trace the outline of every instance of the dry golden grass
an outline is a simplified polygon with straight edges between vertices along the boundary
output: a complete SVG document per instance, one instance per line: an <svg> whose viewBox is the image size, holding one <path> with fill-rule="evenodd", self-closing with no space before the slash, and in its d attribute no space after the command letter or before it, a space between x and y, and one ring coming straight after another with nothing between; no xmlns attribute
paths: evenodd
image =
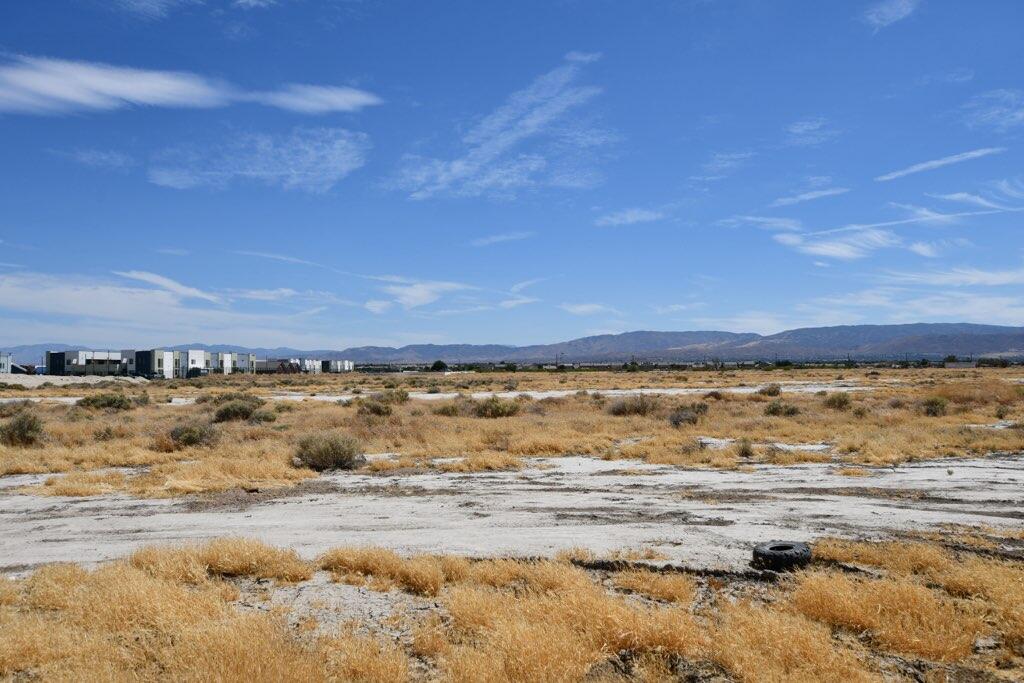
<svg viewBox="0 0 1024 683"><path fill-rule="evenodd" d="M870 470L862 467L843 467L837 469L835 473L841 476L854 477L866 477L874 475Z"/></svg>
<svg viewBox="0 0 1024 683"><path fill-rule="evenodd" d="M721 623L712 639L713 659L740 681L789 683L812 682L827 680L855 682L882 681L881 676L868 670L851 651L835 647L828 629L802 616L742 603L723 607L721 615Z"/></svg>
<svg viewBox="0 0 1024 683"><path fill-rule="evenodd" d="M171 547L149 546L132 554L128 560L131 565L158 577L183 583L198 584L209 576L218 577L249 576L264 579L275 579L286 582L306 581L312 576L313 568L311 564L304 561L292 550L281 550L252 539L234 538L220 538L197 546Z"/></svg>
<svg viewBox="0 0 1024 683"><path fill-rule="evenodd" d="M876 681L894 675L887 652L936 663L957 662L978 673L997 661L972 652L976 637L992 633L1012 646L1020 620L1021 568L1015 564L972 556L962 558L927 544L825 544L825 551L834 558L885 569L889 578L867 579L812 569L772 588L707 581L714 598L693 606L699 578L637 569L605 574L572 566L567 558L594 559L584 551L569 549L556 561L476 560L447 556L420 555L404 558L381 548L336 549L319 558L318 565L344 578L359 576L373 590L399 589L430 598L411 624L402 609L381 622L386 628L409 629L407 638L378 638L368 624L351 623L324 635L310 614L288 622L281 611L241 612L232 603L239 591L229 578L243 576L288 582L307 580L313 567L292 553L244 539L223 539L184 548L144 548L125 560L91 572L73 565L50 565L19 581L0 580L0 678L103 680L336 680L388 683L410 680L487 681L596 681L628 661L629 674L613 675L615 680L678 680L677 666L721 668L733 681ZM1019 661L1002 658L1004 678L1019 672ZM925 664L922 675L942 672Z"/></svg>
<svg viewBox="0 0 1024 683"><path fill-rule="evenodd" d="M687 604L692 603L695 594L696 584L692 578L684 574L672 573L661 573L644 570L627 570L618 572L613 577L613 582L617 587L645 595L661 601Z"/></svg>
<svg viewBox="0 0 1024 683"><path fill-rule="evenodd" d="M154 401L125 412L109 413L59 405L31 406L45 420L46 442L38 447L0 446L0 473L79 473L114 467L152 467L147 475L107 479L71 478L31 489L36 494L95 495L117 490L141 496L179 496L197 492L292 486L314 474L291 466L291 456L299 439L308 434L336 431L358 438L370 453L395 452L395 460L375 460L366 471L384 473L405 469L432 468L455 473L519 469L524 457L575 454L614 458L639 458L649 463L696 467L737 468L764 462L782 465L838 459L853 473L856 464L891 464L915 459L1020 450L1020 430L968 429L963 425L992 423L995 407L1015 413L1024 408L1020 387L1008 381L1013 371L884 371L877 377L863 370L843 371L844 379L874 387L874 391L853 393L851 410L827 410L819 396L789 393L785 400L801 411L794 417L766 417L764 396L723 393L695 424L670 425L667 415L680 406L701 400L699 396L659 397L656 410L647 415L613 416L591 395L524 401L515 416L483 420L464 410L453 416L435 415L426 402L413 401L394 406L391 416L360 415L356 409L325 401L267 403L277 416L275 423L259 425L239 421L217 425L221 438L211 447L172 448L166 443L170 429L179 424L203 424L211 420L214 402L174 407L158 403L169 395L207 395L233 389L261 393L284 390L329 393L360 387L366 393L383 389L495 391L514 381L518 390L684 386L697 389L778 382L835 380L835 370L776 372L533 373L458 375L203 378L199 381L156 383L147 389ZM696 446L698 437L733 438L743 435L755 445L751 454ZM835 455L770 448L769 443L835 443ZM916 408L922 400L936 395L948 399L951 407L944 417L926 417ZM41 393L67 396L70 390L50 388ZM105 390L76 388L76 395Z"/></svg>
<svg viewBox="0 0 1024 683"><path fill-rule="evenodd" d="M373 577L379 580L385 580L412 592L424 595L437 595L445 581L445 574L438 560L425 556L406 560L392 551L379 548L352 547L333 549L322 555L317 562L319 568L329 571L335 576L336 580L345 580L351 577Z"/></svg>
<svg viewBox="0 0 1024 683"><path fill-rule="evenodd" d="M917 582L903 578L861 580L834 573L809 573L799 577L790 601L795 610L810 618L858 633L866 631L879 646L887 650L921 656L938 661L958 661L971 655L975 640L988 631L975 606L957 602L934 592Z"/></svg>

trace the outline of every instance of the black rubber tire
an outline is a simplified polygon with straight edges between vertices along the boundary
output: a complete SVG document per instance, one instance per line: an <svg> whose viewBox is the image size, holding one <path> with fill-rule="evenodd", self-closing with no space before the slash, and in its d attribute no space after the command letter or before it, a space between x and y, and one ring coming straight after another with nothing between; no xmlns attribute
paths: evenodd
<svg viewBox="0 0 1024 683"><path fill-rule="evenodd" d="M752 565L757 568L777 571L781 571L799 568L805 566L810 562L812 553L809 545L803 542L781 541L777 540L757 545L753 551L753 560Z"/></svg>

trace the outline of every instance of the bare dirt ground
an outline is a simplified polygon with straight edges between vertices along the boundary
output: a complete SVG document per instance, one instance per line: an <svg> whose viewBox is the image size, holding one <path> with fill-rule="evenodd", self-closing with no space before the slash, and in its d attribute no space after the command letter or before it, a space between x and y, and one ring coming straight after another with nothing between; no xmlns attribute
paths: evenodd
<svg viewBox="0 0 1024 683"><path fill-rule="evenodd" d="M15 572L50 562L96 562L123 556L145 544L181 542L228 535L257 538L276 546L293 548L308 559L336 545L381 545L406 553L447 553L471 556L549 556L569 546L585 547L602 556L620 548L649 548L673 563L696 568L742 569L749 562L752 544L779 538L810 541L820 536L861 538L899 535L908 531L935 530L949 524L1020 528L1024 523L1024 458L1012 455L907 463L895 467L865 468L866 476L842 476L834 464L753 467L750 471L693 469L581 457L535 458L521 471L476 473L411 472L388 476L333 472L292 489L226 492L175 499L141 500L122 495L69 498L19 495L17 488L40 481L40 474L0 478L0 571Z"/></svg>

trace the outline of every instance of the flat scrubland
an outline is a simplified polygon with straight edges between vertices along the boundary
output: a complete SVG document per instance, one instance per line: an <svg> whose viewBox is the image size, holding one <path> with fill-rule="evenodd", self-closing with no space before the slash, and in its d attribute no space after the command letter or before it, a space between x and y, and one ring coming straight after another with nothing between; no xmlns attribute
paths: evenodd
<svg viewBox="0 0 1024 683"><path fill-rule="evenodd" d="M1024 534L1020 514L986 498L983 480L957 488L954 469L996 462L988 477L1016 477L1024 439L1024 387L1012 369L968 371L929 370L740 372L435 374L325 377L215 377L184 381L0 390L3 397L84 397L77 403L0 403L0 500L40 502L2 515L7 531L41 525L63 505L56 535L70 511L111 501L186 508L228 496L298 491L343 525L346 511L375 495L396 510L403 481L435 486L424 500L458 499L457 487L519 477L507 495L524 495L521 505L567 505L581 477L590 477L602 508L543 512L593 534L654 524L657 513L616 515L615 501L646 485L678 503L714 494L705 507L720 511L699 523L712 534L742 509L749 522L759 506L776 510L821 492L789 491L776 505L770 492L743 488L744 481L824 468L850 485L816 510L813 564L795 573L686 566L639 545L612 552L569 544L541 558L398 552L378 545L329 547L306 554L241 538L137 548L128 555L74 555L81 563L9 565L0 580L0 680L654 681L1017 680L1024 678ZM867 496L901 514L901 528L851 528L841 515L844 497ZM924 490L885 488L883 472L914 469L913 462L949 458ZM913 509L934 520L953 508L964 518L989 505L994 526L913 525ZM575 460L616 468L572 478L550 463ZM687 395L608 395L609 390L693 388ZM729 478L729 489L686 488L704 473ZM566 394L534 399L520 392L553 390ZM336 488L339 477L358 478L357 488ZM217 506L199 512L216 524ZM0 545L10 551L19 541L9 535ZM336 489L304 489L331 480ZM436 514L457 517L439 502Z"/></svg>
<svg viewBox="0 0 1024 683"><path fill-rule="evenodd" d="M600 558L579 547L544 560L472 559L448 555L399 556L390 550L372 547L337 547L308 562L292 552L245 539L220 539L203 545L144 548L124 559L90 570L71 564L46 566L23 578L0 582L0 676L10 679L292 681L649 681L672 680L745 681L1020 680L1024 666L1024 563L1003 557L1024 546L1024 534L1010 535L988 529L950 529L941 540L862 542L821 539L811 566L797 573L695 573L657 566L657 562ZM357 601L381 606L361 619L349 619Z"/></svg>
<svg viewBox="0 0 1024 683"><path fill-rule="evenodd" d="M761 463L836 462L850 477L863 473L862 466L890 465L920 459L1019 451L1024 433L1024 389L1012 369L959 372L921 370L843 373L840 381L857 392L836 388L800 393L776 390L794 382L837 382L837 374L820 371L710 373L521 373L502 375L291 377L213 377L185 382L150 383L145 389L98 387L76 390L86 399L77 405L17 402L0 405L5 424L30 414L39 432L24 440L0 438L0 474L59 473L31 491L36 494L78 496L124 491L140 497L165 497L242 488L289 487L317 475L295 456L303 438L327 435L344 438L361 452L392 454L372 460L364 471L388 473L429 469L458 472L518 469L526 456L584 455L687 467L742 468ZM519 394L504 397L409 400L408 392L441 384L444 390L541 390L570 381L596 389L542 400ZM272 400L283 381L290 391L304 386L307 394L340 389L360 391L352 401ZM700 387L691 395L603 396L597 388ZM196 403L172 406L168 400L189 395ZM722 391L746 385L750 393ZM792 448L815 443L818 448Z"/></svg>

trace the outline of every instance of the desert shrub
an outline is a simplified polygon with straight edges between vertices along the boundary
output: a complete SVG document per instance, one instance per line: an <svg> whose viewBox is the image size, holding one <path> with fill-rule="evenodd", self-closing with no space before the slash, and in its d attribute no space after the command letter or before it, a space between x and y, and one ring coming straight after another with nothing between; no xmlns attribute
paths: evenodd
<svg viewBox="0 0 1024 683"><path fill-rule="evenodd" d="M375 394L371 397L375 400L381 403L390 404L401 404L407 402L409 399L409 393L402 389L396 389L392 388Z"/></svg>
<svg viewBox="0 0 1024 683"><path fill-rule="evenodd" d="M799 409L793 405L785 403L779 400L774 400L767 405L764 410L764 416L783 416L790 417L799 414Z"/></svg>
<svg viewBox="0 0 1024 683"><path fill-rule="evenodd" d="M518 413L521 404L514 401L503 400L495 396L493 396L476 404L474 412L477 417L486 418L494 418L509 417Z"/></svg>
<svg viewBox="0 0 1024 683"><path fill-rule="evenodd" d="M359 441L349 435L335 434L314 434L303 437L298 444L295 457L303 465L317 471L322 471L334 469L354 469L365 463L365 459L362 455L362 446Z"/></svg>
<svg viewBox="0 0 1024 683"><path fill-rule="evenodd" d="M845 410L849 408L851 404L851 399L848 393L844 392L836 392L829 395L824 399L823 403L826 408L837 410Z"/></svg>
<svg viewBox="0 0 1024 683"><path fill-rule="evenodd" d="M708 404L702 401L700 401L688 405L687 408L695 413L699 416L706 415L709 409Z"/></svg>
<svg viewBox="0 0 1024 683"><path fill-rule="evenodd" d="M18 384L4 382L0 382L0 390L7 390L24 391L28 387Z"/></svg>
<svg viewBox="0 0 1024 683"><path fill-rule="evenodd" d="M948 401L942 397L930 397L921 402L921 411L928 416L935 417L944 416L947 411Z"/></svg>
<svg viewBox="0 0 1024 683"><path fill-rule="evenodd" d="M253 412L249 419L249 423L258 424L267 423L276 421L277 415L272 411L264 409L258 409Z"/></svg>
<svg viewBox="0 0 1024 683"><path fill-rule="evenodd" d="M904 400L898 397L894 397L888 401L888 407L892 409L901 409L906 405Z"/></svg>
<svg viewBox="0 0 1024 683"><path fill-rule="evenodd" d="M292 412L296 410L296 407L293 403L285 401L279 401L274 407L274 412L281 413Z"/></svg>
<svg viewBox="0 0 1024 683"><path fill-rule="evenodd" d="M117 431L114 427L107 425L97 430L93 435L94 440L102 442L113 440L118 436Z"/></svg>
<svg viewBox="0 0 1024 683"><path fill-rule="evenodd" d="M853 409L852 413L856 418L861 419L865 418L869 414L869 410L863 406L858 406Z"/></svg>
<svg viewBox="0 0 1024 683"><path fill-rule="evenodd" d="M142 393L134 397L133 401L136 406L145 406L150 404L150 397L148 392L143 391Z"/></svg>
<svg viewBox="0 0 1024 683"><path fill-rule="evenodd" d="M177 448L200 446L211 446L216 443L219 434L213 425L202 423L195 423L193 424L180 424L171 429L169 433L169 438Z"/></svg>
<svg viewBox="0 0 1024 683"><path fill-rule="evenodd" d="M362 400L359 403L357 412L361 415L388 416L392 414L392 407L387 403L373 398Z"/></svg>
<svg viewBox="0 0 1024 683"><path fill-rule="evenodd" d="M504 382L503 389L506 391L515 391L518 387L518 380L512 379Z"/></svg>
<svg viewBox="0 0 1024 683"><path fill-rule="evenodd" d="M28 409L32 404L32 402L28 400L21 400L2 403L0 403L0 418L8 418L13 416L24 410Z"/></svg>
<svg viewBox="0 0 1024 683"><path fill-rule="evenodd" d="M707 400L723 400L723 393L717 390L713 390L704 394L703 398Z"/></svg>
<svg viewBox="0 0 1024 683"><path fill-rule="evenodd" d="M997 420L1002 420L1009 416L1010 412L1009 407L1002 405L998 405L995 411L995 416Z"/></svg>
<svg viewBox="0 0 1024 683"><path fill-rule="evenodd" d="M673 411L669 416L669 421L672 426L678 428L684 425L696 425L699 420L699 415L690 408L680 408Z"/></svg>
<svg viewBox="0 0 1024 683"><path fill-rule="evenodd" d="M450 402L435 407L432 411L433 414L441 416L454 417L460 414L459 406L455 402Z"/></svg>
<svg viewBox="0 0 1024 683"><path fill-rule="evenodd" d="M657 410L660 404L657 398L645 395L637 395L621 398L616 400L609 405L607 410L611 415L618 416L625 416L636 415L645 416L650 414Z"/></svg>
<svg viewBox="0 0 1024 683"><path fill-rule="evenodd" d="M265 401L259 397L243 392L232 391L223 393L213 394L204 394L197 397L196 402L198 404L210 402L216 405L222 405L231 402L244 402L252 405L254 409L264 405Z"/></svg>
<svg viewBox="0 0 1024 683"><path fill-rule="evenodd" d="M737 456L741 458L750 458L755 455L751 441L746 438L741 438L736 442L735 451Z"/></svg>
<svg viewBox="0 0 1024 683"><path fill-rule="evenodd" d="M766 396L779 396L781 392L781 388L779 384L775 384L773 383L760 388L757 391L758 394Z"/></svg>
<svg viewBox="0 0 1024 683"><path fill-rule="evenodd" d="M241 400L235 400L222 404L216 411L214 417L214 422L222 422L244 420L250 419L256 411L257 407L254 403Z"/></svg>
<svg viewBox="0 0 1024 683"><path fill-rule="evenodd" d="M35 445L42 441L44 434L43 422L39 417L29 411L21 411L0 427L0 442L10 446L30 446Z"/></svg>
<svg viewBox="0 0 1024 683"><path fill-rule="evenodd" d="M116 393L99 393L79 400L76 405L87 408L98 409L105 409L113 411L122 411L131 409L134 406L132 400L124 394Z"/></svg>

